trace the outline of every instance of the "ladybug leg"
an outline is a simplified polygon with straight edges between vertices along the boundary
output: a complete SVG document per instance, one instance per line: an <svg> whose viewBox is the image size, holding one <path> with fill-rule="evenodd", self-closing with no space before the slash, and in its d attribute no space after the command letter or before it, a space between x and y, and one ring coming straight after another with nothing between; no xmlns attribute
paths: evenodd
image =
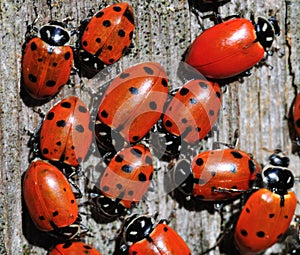
<svg viewBox="0 0 300 255"><path fill-rule="evenodd" d="M75 196L76 199L81 198L83 197L82 193L80 189L77 184L74 183L72 179L68 178L69 183L71 184L76 191L77 192L73 192Z"/></svg>
<svg viewBox="0 0 300 255"><path fill-rule="evenodd" d="M213 187L212 191L214 192L221 193L242 193L247 192L247 190L243 190L231 188L230 189L226 188L217 187L219 188Z"/></svg>

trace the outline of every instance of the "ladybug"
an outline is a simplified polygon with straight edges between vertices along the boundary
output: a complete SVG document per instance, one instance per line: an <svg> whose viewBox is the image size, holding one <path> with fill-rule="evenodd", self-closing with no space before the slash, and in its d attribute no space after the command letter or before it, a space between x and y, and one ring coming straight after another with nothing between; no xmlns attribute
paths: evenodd
<svg viewBox="0 0 300 255"><path fill-rule="evenodd" d="M294 105L293 117L295 130L298 138L300 138L300 92L296 97Z"/></svg>
<svg viewBox="0 0 300 255"><path fill-rule="evenodd" d="M150 130L160 117L163 111L163 108L168 96L168 79L164 68L159 64L155 62L145 62L126 69L111 82L106 91L100 104L98 112L98 119L104 124L121 135L128 143L135 143L141 140ZM98 141L108 140L104 138L98 137ZM101 136L102 133L96 134Z"/></svg>
<svg viewBox="0 0 300 255"><path fill-rule="evenodd" d="M78 68L83 70L83 75L90 78L106 65L110 65L119 60L130 45L132 40L135 26L134 23L134 16L132 6L126 2L121 2L109 6L99 11L85 25L83 21L82 34L80 39Z"/></svg>
<svg viewBox="0 0 300 255"><path fill-rule="evenodd" d="M133 215L126 221L123 227L122 234L123 239L123 243L120 247L120 251L127 251L127 255L137 255L141 254L154 255L191 255L191 251L185 242L174 229L167 225L165 220L162 220L156 224L155 223L153 218L145 215Z"/></svg>
<svg viewBox="0 0 300 255"><path fill-rule="evenodd" d="M280 31L276 20L273 16L268 20L259 16L256 23L254 20L253 14L250 20L243 18L233 18L216 25L206 30L197 37L191 45L185 59L186 63L192 66L206 77L214 79L223 79L236 76L248 70L263 59L265 51L269 50L273 42L275 34L279 35Z"/></svg>
<svg viewBox="0 0 300 255"><path fill-rule="evenodd" d="M151 182L153 174L153 158L148 147L142 144L138 144L125 148L118 152L111 160L102 175L95 194L91 194L94 196L93 200L97 211L102 216L113 219L122 215L125 210L134 207L143 197L147 191Z"/></svg>
<svg viewBox="0 0 300 255"><path fill-rule="evenodd" d="M26 206L28 209L30 217L38 229L42 231L51 232L55 235L67 239L72 238L77 235L80 227L77 223L78 217L78 208L75 196L68 180L60 170L48 162L38 159L32 161L24 176L23 189L23 194Z"/></svg>
<svg viewBox="0 0 300 255"><path fill-rule="evenodd" d="M49 255L101 255L101 253L95 248L89 245L82 242L74 242L68 241L70 242L62 243L58 244L49 251Z"/></svg>
<svg viewBox="0 0 300 255"><path fill-rule="evenodd" d="M297 199L295 193L288 190L293 187L294 181L294 177L292 173L288 168L289 161L286 156L282 157L278 152L276 152L270 156L270 164L263 168L263 181L266 187L260 189L254 192L249 198L243 208L237 222L234 235L235 244L242 254L259 254L280 240L287 230L293 217L297 203Z"/></svg>
<svg viewBox="0 0 300 255"><path fill-rule="evenodd" d="M216 122L221 105L221 96L220 87L217 83L204 80L191 80L179 89L169 103L163 116L162 124L166 131L178 137L179 135L186 142L190 144L194 144L198 141L203 139L208 133Z"/></svg>
<svg viewBox="0 0 300 255"><path fill-rule="evenodd" d="M77 167L84 159L92 141L92 136L91 119L89 111L83 102L77 96L70 96L60 101L50 109L43 120L39 135L40 137L39 141L40 149L43 158L48 160L60 162L70 166Z"/></svg>
<svg viewBox="0 0 300 255"><path fill-rule="evenodd" d="M171 172L174 185L185 195L191 197L204 201L224 201L233 199L245 192L250 190L254 183L258 174L260 173L260 167L256 160L253 159L252 155L240 150L229 148L224 150L219 149L211 150L200 153L193 158L191 163L186 159L179 160Z"/></svg>
<svg viewBox="0 0 300 255"><path fill-rule="evenodd" d="M64 85L68 82L73 64L73 51L70 45L66 45L70 39L70 34L64 27L63 23L53 21L39 29L39 36L28 36L23 52L22 63L22 80L25 89L32 98L39 100L44 100L52 97L57 94Z"/></svg>

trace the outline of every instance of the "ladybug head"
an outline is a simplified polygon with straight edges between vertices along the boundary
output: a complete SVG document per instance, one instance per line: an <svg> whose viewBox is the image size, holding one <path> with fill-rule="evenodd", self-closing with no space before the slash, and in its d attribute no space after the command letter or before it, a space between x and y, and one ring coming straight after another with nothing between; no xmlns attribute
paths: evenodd
<svg viewBox="0 0 300 255"><path fill-rule="evenodd" d="M282 195L286 194L288 190L292 188L294 184L294 177L291 171L286 168L282 167L278 167L268 166L263 172L263 180L266 185L268 189L277 194Z"/></svg>
<svg viewBox="0 0 300 255"><path fill-rule="evenodd" d="M137 242L149 236L152 231L154 223L152 217L147 216L143 215L139 216L137 215L133 215L125 222L124 227L123 237L126 244L129 246L136 242Z"/></svg>
<svg viewBox="0 0 300 255"><path fill-rule="evenodd" d="M49 23L49 24L42 27L39 32L40 32L40 36L42 40L52 46L62 46L66 44L70 39L70 36L66 29L65 29L61 23Z"/></svg>
<svg viewBox="0 0 300 255"><path fill-rule="evenodd" d="M290 160L289 159L281 150L275 150L275 152L274 153L270 155L269 160L271 165L275 166L288 167L289 165Z"/></svg>
<svg viewBox="0 0 300 255"><path fill-rule="evenodd" d="M267 50L271 47L274 40L275 34L278 35L280 34L280 29L277 21L275 17L276 16L273 16L268 19L267 19L263 17L258 17L256 23L254 20L254 16L252 13L251 18L252 22L254 26L256 33L257 39L266 51Z"/></svg>

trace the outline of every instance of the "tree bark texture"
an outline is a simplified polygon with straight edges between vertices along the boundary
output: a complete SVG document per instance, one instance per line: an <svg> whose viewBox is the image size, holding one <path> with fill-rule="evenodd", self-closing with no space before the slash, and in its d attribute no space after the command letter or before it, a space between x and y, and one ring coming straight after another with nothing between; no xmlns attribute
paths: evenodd
<svg viewBox="0 0 300 255"><path fill-rule="evenodd" d="M86 18L91 9L97 11L100 4L104 6L114 3L109 0L102 2L92 1L56 0L16 1L0 1L0 62L0 107L0 140L1 159L0 182L0 254L46 254L51 242L47 236L35 230L33 224L21 213L26 209L22 206L21 179L29 164L28 159L29 151L28 142L30 137L26 130L34 131L42 120L36 110L48 111L52 105L68 95L77 95L89 106L91 99L88 90L95 91L103 81L103 76L97 76L90 80L80 80L77 75L70 77L74 86L67 86L54 98L48 102L39 106L31 106L20 97L21 62L23 45L27 26L36 18L35 9L39 16L37 27L51 20L61 20L67 17L72 17L71 26L78 27L82 19ZM290 124L291 111L296 94L300 85L299 67L300 33L299 17L300 13L300 2L295 0L234 0L218 8L222 17L239 14L249 19L251 10L258 16L267 16L272 12L276 15L282 32L274 44L275 53L266 59L268 65L253 67L251 76L229 84L224 92L222 106L218 123L212 135L204 143L205 149L210 149L213 141L233 142L235 130L239 129L239 149L252 153L260 163L266 164L271 150L280 149L290 157L290 167L296 176L300 176L298 148L295 143L295 136ZM177 77L176 62L180 61L190 44L202 31L198 18L211 12L200 12L198 17L191 9L191 5L198 1L176 0L151 1L145 0L131 0L135 14L136 28L133 40L135 45L117 64L108 69L104 77L114 77L118 72L143 61L157 61L167 69L171 87L180 86L180 81ZM173 214L170 224L186 241L194 255L199 255L216 244L218 238L227 228L221 228L221 219L217 210L195 209L190 210L164 192L163 179L168 164L159 161L160 170L155 173L154 191L133 211L139 213L159 214L159 218L169 218ZM90 215L89 207L84 204L88 198L85 193L83 198L78 200L84 224L90 229L90 236L85 236L85 241L94 246L104 254L112 255L114 248L114 240L120 227L121 221L104 224L97 223ZM98 173L96 168L99 158L91 156L83 165L83 176L79 177L80 187L84 190L93 185L93 176L97 177ZM287 250L295 240L289 236L285 240L266 251L266 254L287 254ZM227 220L234 214L235 207L231 204L225 207L224 215ZM219 245L207 254L232 254ZM300 197L300 184L297 180L293 189ZM210 21L200 19L202 24L206 28L213 25Z"/></svg>

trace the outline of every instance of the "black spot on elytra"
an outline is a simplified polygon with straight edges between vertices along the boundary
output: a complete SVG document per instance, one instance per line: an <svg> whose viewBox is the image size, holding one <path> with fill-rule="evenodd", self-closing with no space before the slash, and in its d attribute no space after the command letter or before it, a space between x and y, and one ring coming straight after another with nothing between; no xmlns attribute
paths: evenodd
<svg viewBox="0 0 300 255"><path fill-rule="evenodd" d="M72 199L70 202L72 204L76 203L74 202L76 201Z"/></svg>
<svg viewBox="0 0 300 255"><path fill-rule="evenodd" d="M119 12L123 9L119 6L114 6L113 9L115 12Z"/></svg>
<svg viewBox="0 0 300 255"><path fill-rule="evenodd" d="M111 26L111 22L108 20L104 20L102 24L104 25L102 26L109 27Z"/></svg>
<svg viewBox="0 0 300 255"><path fill-rule="evenodd" d="M52 65L54 67L58 66L57 65L57 62L53 62Z"/></svg>
<svg viewBox="0 0 300 255"><path fill-rule="evenodd" d="M49 112L46 117L47 120L53 120L55 114L53 113L55 112Z"/></svg>
<svg viewBox="0 0 300 255"><path fill-rule="evenodd" d="M169 230L168 227L165 226L163 229L164 232L167 232Z"/></svg>
<svg viewBox="0 0 300 255"><path fill-rule="evenodd" d="M109 189L109 187L107 186L103 186L102 190L105 192L107 192Z"/></svg>
<svg viewBox="0 0 300 255"><path fill-rule="evenodd" d="M117 189L120 189L118 190L122 189L123 185L122 187L122 184L118 183L119 184L116 184Z"/></svg>
<svg viewBox="0 0 300 255"><path fill-rule="evenodd" d="M79 105L78 110L80 111L78 112L85 113L87 112L87 109L83 106Z"/></svg>
<svg viewBox="0 0 300 255"><path fill-rule="evenodd" d="M57 83L53 80L49 80L46 82L46 86L49 87L54 87L56 84Z"/></svg>
<svg viewBox="0 0 300 255"><path fill-rule="evenodd" d="M130 196L131 196L135 193L133 192L135 191L132 190L128 191L127 195L128 194Z"/></svg>
<svg viewBox="0 0 300 255"><path fill-rule="evenodd" d="M152 101L149 103L149 105L151 110L153 110L157 109L157 105L156 102Z"/></svg>
<svg viewBox="0 0 300 255"><path fill-rule="evenodd" d="M53 217L55 217L59 215L58 211L54 211L52 214Z"/></svg>
<svg viewBox="0 0 300 255"><path fill-rule="evenodd" d="M139 93L139 89L134 87L130 87L129 89L130 93L134 95L138 95Z"/></svg>
<svg viewBox="0 0 300 255"><path fill-rule="evenodd" d="M300 128L300 119L297 119L295 122L296 127L299 128Z"/></svg>
<svg viewBox="0 0 300 255"><path fill-rule="evenodd" d="M197 102L198 101L194 98L192 98L189 100L191 104L196 104Z"/></svg>
<svg viewBox="0 0 300 255"><path fill-rule="evenodd" d="M182 96L184 96L188 94L189 93L189 89L182 87L184 88L180 89L179 94Z"/></svg>
<svg viewBox="0 0 300 255"><path fill-rule="evenodd" d="M95 38L97 39L95 40L97 43L101 43L101 38L97 37L99 38Z"/></svg>
<svg viewBox="0 0 300 255"><path fill-rule="evenodd" d="M140 138L140 136L134 136L132 137L133 141L137 142L135 141L138 141Z"/></svg>
<svg viewBox="0 0 300 255"><path fill-rule="evenodd" d="M154 72L152 68L151 70L151 68L146 66L146 67L143 68L146 73L150 75L152 75Z"/></svg>
<svg viewBox="0 0 300 255"><path fill-rule="evenodd" d="M209 113L210 116L214 116L214 110L210 110Z"/></svg>
<svg viewBox="0 0 300 255"><path fill-rule="evenodd" d="M77 124L75 128L76 130L77 131L81 133L85 132L84 131L84 127L82 125L78 124L78 126Z"/></svg>
<svg viewBox="0 0 300 255"><path fill-rule="evenodd" d="M121 155L117 155L115 158L115 161L119 163L121 163L123 161L123 157Z"/></svg>
<svg viewBox="0 0 300 255"><path fill-rule="evenodd" d="M86 47L88 45L87 41L83 41L82 44L82 45Z"/></svg>
<svg viewBox="0 0 300 255"><path fill-rule="evenodd" d="M132 149L129 151L135 156L139 158L142 156L142 151L136 148Z"/></svg>
<svg viewBox="0 0 300 255"><path fill-rule="evenodd" d="M126 172L127 173L131 173L133 169L133 167L127 164L126 164L121 167L122 171Z"/></svg>
<svg viewBox="0 0 300 255"><path fill-rule="evenodd" d="M83 245L83 248L87 250L92 250L92 247L91 247L87 245ZM88 254L88 253L87 252L87 254Z"/></svg>
<svg viewBox="0 0 300 255"><path fill-rule="evenodd" d="M258 231L256 234L256 235L258 238L262 238L266 235L265 234L263 231Z"/></svg>
<svg viewBox="0 0 300 255"><path fill-rule="evenodd" d="M108 117L108 113L104 110L103 111L102 110L100 114L103 118L107 118Z"/></svg>
<svg viewBox="0 0 300 255"><path fill-rule="evenodd" d="M216 92L216 95L219 99L221 96L220 92Z"/></svg>
<svg viewBox="0 0 300 255"><path fill-rule="evenodd" d="M168 84L167 80L163 78L161 83L162 83L163 86L166 87L168 86Z"/></svg>
<svg viewBox="0 0 300 255"><path fill-rule="evenodd" d="M71 56L71 54L72 53L69 52L65 53L64 58L65 60L69 60Z"/></svg>
<svg viewBox="0 0 300 255"><path fill-rule="evenodd" d="M246 237L247 235L248 237L248 232L246 230L242 229L240 232L242 236Z"/></svg>
<svg viewBox="0 0 300 255"><path fill-rule="evenodd" d="M41 221L45 220L45 217L44 216L39 216L39 220L43 220Z"/></svg>
<svg viewBox="0 0 300 255"><path fill-rule="evenodd" d="M119 77L122 79L124 79L130 76L130 74L128 73L121 73Z"/></svg>
<svg viewBox="0 0 300 255"><path fill-rule="evenodd" d="M42 151L43 154L48 154L49 152L50 151L46 148L45 147Z"/></svg>
<svg viewBox="0 0 300 255"><path fill-rule="evenodd" d="M37 81L37 77L35 75L31 74L30 75L29 73L28 78L31 82L36 83Z"/></svg>
<svg viewBox="0 0 300 255"><path fill-rule="evenodd" d="M204 162L202 158L198 158L196 161L196 163L198 166L202 166Z"/></svg>
<svg viewBox="0 0 300 255"><path fill-rule="evenodd" d="M187 124L187 119L185 118L184 118L180 121L185 124L186 122Z"/></svg>
<svg viewBox="0 0 300 255"><path fill-rule="evenodd" d="M123 31L122 29L118 31L118 36L122 38L125 37L126 34L124 30Z"/></svg>
<svg viewBox="0 0 300 255"><path fill-rule="evenodd" d="M37 49L37 46L35 42L32 42L30 46L30 48L33 52L34 51Z"/></svg>
<svg viewBox="0 0 300 255"><path fill-rule="evenodd" d="M168 127L172 127L173 124L172 123L170 120L166 120L168 121L165 121L165 126Z"/></svg>
<svg viewBox="0 0 300 255"><path fill-rule="evenodd" d="M71 108L71 103L69 102L62 102L61 105L61 107L69 109Z"/></svg>
<svg viewBox="0 0 300 255"><path fill-rule="evenodd" d="M208 87L206 83L204 82L199 82L200 87L204 89L207 89Z"/></svg>
<svg viewBox="0 0 300 255"><path fill-rule="evenodd" d="M58 141L56 144L56 145L61 146L61 141Z"/></svg>
<svg viewBox="0 0 300 255"><path fill-rule="evenodd" d="M242 154L237 151L232 151L230 152L234 157L235 158L239 159L243 158Z"/></svg>
<svg viewBox="0 0 300 255"><path fill-rule="evenodd" d="M56 122L56 125L59 127L65 127L67 123L66 122L65 120L60 120Z"/></svg>
<svg viewBox="0 0 300 255"><path fill-rule="evenodd" d="M276 214L273 213L269 214L269 218L273 218L275 215Z"/></svg>
<svg viewBox="0 0 300 255"><path fill-rule="evenodd" d="M102 11L98 11L100 12L96 13L95 17L100 18L104 15L104 12Z"/></svg>
<svg viewBox="0 0 300 255"><path fill-rule="evenodd" d="M138 177L139 181L143 182L147 180L146 175L143 173L139 173Z"/></svg>

